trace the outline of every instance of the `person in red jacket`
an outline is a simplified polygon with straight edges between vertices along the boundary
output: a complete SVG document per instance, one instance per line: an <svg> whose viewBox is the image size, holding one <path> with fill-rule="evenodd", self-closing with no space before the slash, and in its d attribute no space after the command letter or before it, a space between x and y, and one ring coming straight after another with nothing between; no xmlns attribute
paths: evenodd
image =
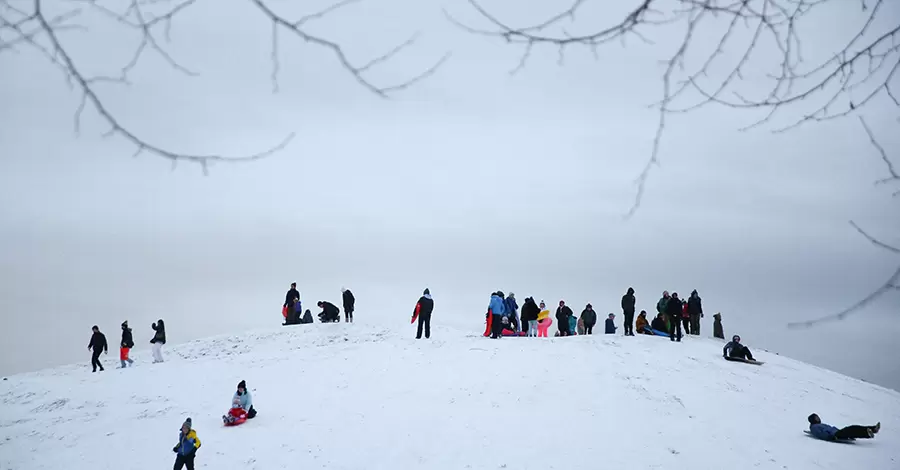
<svg viewBox="0 0 900 470"><path fill-rule="evenodd" d="M426 339L430 338L430 321L434 305L432 297L428 288L426 288L416 305L413 315L412 320L414 323L418 319L417 334L416 339L421 339L424 327L424 333Z"/></svg>

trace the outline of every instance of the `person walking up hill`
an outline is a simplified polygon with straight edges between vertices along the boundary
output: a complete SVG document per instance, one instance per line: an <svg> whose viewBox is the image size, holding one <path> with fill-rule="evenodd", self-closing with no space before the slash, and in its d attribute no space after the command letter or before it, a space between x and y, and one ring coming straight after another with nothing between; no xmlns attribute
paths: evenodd
<svg viewBox="0 0 900 470"><path fill-rule="evenodd" d="M128 365L133 364L134 361L129 357L130 349L134 347L132 330L129 328L127 320L121 324L122 330L122 338L120 344L120 354L121 368L124 368Z"/></svg>
<svg viewBox="0 0 900 470"><path fill-rule="evenodd" d="M101 353L108 353L108 344L105 335L101 333L98 326L94 325L92 328L92 336L88 345L88 349L92 351L92 358L91 363L93 368L92 372L97 372L97 369L104 371L102 364L99 359Z"/></svg>
<svg viewBox="0 0 900 470"><path fill-rule="evenodd" d="M161 350L163 345L166 343L166 334L164 321L160 318L157 322L152 324L151 327L155 332L154 336L150 341L152 345L153 363L160 363L164 362Z"/></svg>

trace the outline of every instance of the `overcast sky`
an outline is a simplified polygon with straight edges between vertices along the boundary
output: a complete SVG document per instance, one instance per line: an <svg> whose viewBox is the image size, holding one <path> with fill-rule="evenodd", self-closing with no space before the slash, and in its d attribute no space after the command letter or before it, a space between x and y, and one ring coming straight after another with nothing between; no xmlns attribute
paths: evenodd
<svg viewBox="0 0 900 470"><path fill-rule="evenodd" d="M284 291L296 280L308 307L321 298L338 302L340 286L352 287L358 299L358 321L404 324L421 289L430 287L437 302L435 321L481 332L489 293L498 289L555 303L564 298L579 311L589 301L601 312L619 312L619 298L630 285L637 291L638 308L652 311L662 291L700 292L707 313L702 334L711 334L711 313L721 311L727 336L738 332L751 348L764 348L900 390L900 363L880 360L896 344L900 298L892 293L845 321L788 331L786 323L835 313L870 293L895 271L898 260L873 247L846 223L852 219L887 242L900 243L900 212L891 188L872 186L887 171L854 117L778 134L736 131L760 115L712 107L672 119L640 210L629 222L622 220L634 197L634 180L649 155L657 117L647 106L660 97L659 60L667 57L673 36L656 37L657 45L612 43L596 61L588 51L570 50L559 67L555 48L536 49L524 70L510 77L522 51L501 41L466 34L443 19L442 7L471 22L479 20L464 1L369 0L332 14L311 30L341 42L352 59L363 62L421 30L418 44L376 70L371 80L386 85L427 68L449 50L453 57L432 77L388 102L361 88L327 52L280 33L280 92L272 94L269 23L248 1L202 1L183 12L172 26L171 56L200 75L186 78L149 52L131 74L131 87L103 84L97 90L124 126L158 145L184 152L242 154L262 150L294 131L298 135L286 150L259 162L214 166L206 178L195 164L177 165L149 155L131 158L134 148L119 138L100 138L107 128L89 106L76 137L72 118L80 100L53 66L30 49L0 54L0 308L6 331L0 346L0 374L89 360L85 347L94 323L116 344L121 320L132 323L138 348L146 348L152 320L166 318L170 343L279 324ZM95 15L83 15L90 32L68 32L60 37L86 73L114 75L130 58L140 38ZM829 12L808 25L805 54L824 57L851 34L855 9ZM877 103L864 114L885 148L897 155L900 143L892 108ZM534 20L553 11L551 1L531 11L517 2L491 2L496 12ZM286 2L271 3L296 17L315 9L291 11ZM762 71L748 83L765 84Z"/></svg>

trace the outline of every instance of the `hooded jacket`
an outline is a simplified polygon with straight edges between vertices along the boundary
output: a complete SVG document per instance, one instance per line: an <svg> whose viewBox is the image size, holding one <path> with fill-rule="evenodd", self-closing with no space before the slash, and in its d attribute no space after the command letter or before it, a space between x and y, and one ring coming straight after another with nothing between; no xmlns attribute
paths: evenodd
<svg viewBox="0 0 900 470"><path fill-rule="evenodd" d="M635 306L636 300L634 296L634 292L633 288L629 288L626 294L622 297L621 304L624 313L633 315L635 312Z"/></svg>
<svg viewBox="0 0 900 470"><path fill-rule="evenodd" d="M693 291L687 302L687 313L690 315L698 315L703 313L702 308L702 304L701 299L697 293L697 291Z"/></svg>
<svg viewBox="0 0 900 470"><path fill-rule="evenodd" d="M574 314L570 308L566 305L557 308L556 316L557 320L562 324L568 324L568 318L573 316Z"/></svg>
<svg viewBox="0 0 900 470"><path fill-rule="evenodd" d="M586 308L581 314L581 318L583 321L585 326L592 326L596 324L597 319L596 312L592 309Z"/></svg>
<svg viewBox="0 0 900 470"><path fill-rule="evenodd" d="M151 326L155 332L153 339L151 339L150 343L157 343L166 344L166 339L165 324L161 318L157 323L153 323Z"/></svg>
<svg viewBox="0 0 900 470"><path fill-rule="evenodd" d="M525 301L521 309L521 318L522 322L534 321L538 320L540 310L538 306L535 302L533 298L530 297L525 299Z"/></svg>
<svg viewBox="0 0 900 470"><path fill-rule="evenodd" d="M504 301L505 314L510 316L515 315L519 307L513 294L511 293Z"/></svg>
<svg viewBox="0 0 900 470"><path fill-rule="evenodd" d="M342 299L344 310L345 312L350 313L354 312L355 306L355 297L349 289L346 289L342 294Z"/></svg>
<svg viewBox="0 0 900 470"><path fill-rule="evenodd" d="M120 347L126 349L130 349L134 347L133 336L131 328L128 327L127 324L122 324L122 337Z"/></svg>

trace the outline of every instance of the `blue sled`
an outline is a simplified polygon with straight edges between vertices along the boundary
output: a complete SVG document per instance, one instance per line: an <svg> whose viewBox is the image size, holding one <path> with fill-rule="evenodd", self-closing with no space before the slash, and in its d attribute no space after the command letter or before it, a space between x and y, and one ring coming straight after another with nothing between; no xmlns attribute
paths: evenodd
<svg viewBox="0 0 900 470"><path fill-rule="evenodd" d="M661 336L669 337L671 335L667 332L664 332L659 330L651 329L650 330L654 335Z"/></svg>

